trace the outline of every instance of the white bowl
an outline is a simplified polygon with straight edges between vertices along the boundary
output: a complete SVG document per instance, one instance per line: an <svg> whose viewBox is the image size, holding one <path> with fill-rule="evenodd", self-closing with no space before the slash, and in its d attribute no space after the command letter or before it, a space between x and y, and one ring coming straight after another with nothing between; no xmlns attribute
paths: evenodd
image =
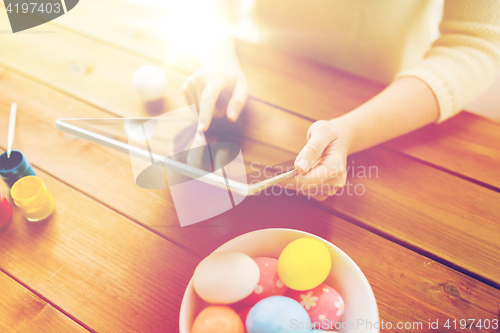
<svg viewBox="0 0 500 333"><path fill-rule="evenodd" d="M336 331L344 333L379 333L379 317L377 304L372 290L365 276L353 260L337 247L324 239L306 232L289 229L263 229L241 235L227 242L212 253L232 251L242 252L252 257L264 256L278 258L284 247L294 240L305 237L318 239L328 247L332 257L332 269L325 283L337 290L343 298L345 305L345 311L339 323L344 324L343 328L336 327ZM184 295L180 310L179 327L180 333L191 333L191 327L197 315L207 304L197 296L194 290L191 278Z"/></svg>

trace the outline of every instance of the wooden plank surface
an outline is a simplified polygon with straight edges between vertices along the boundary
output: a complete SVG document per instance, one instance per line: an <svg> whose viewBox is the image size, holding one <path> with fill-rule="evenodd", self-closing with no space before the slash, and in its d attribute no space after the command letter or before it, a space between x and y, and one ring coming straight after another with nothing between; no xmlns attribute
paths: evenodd
<svg viewBox="0 0 500 333"><path fill-rule="evenodd" d="M291 55L268 48L241 41L238 45L239 55L250 84L250 95L257 99L312 119L329 119L347 112L362 104L382 90L385 85L346 73L326 66L315 64ZM500 131L500 123L464 112L439 126L434 125L393 141L386 146L476 181L500 189L500 174L497 167L500 162L500 140L496 134ZM145 16L157 21L168 14L164 11L160 16L157 11L139 6L129 4L114 16L95 25L87 25L88 17L83 10L72 17L67 16L59 20L58 24L109 43L164 63L168 57L164 50L168 44L168 39L164 37L161 28L141 23ZM119 5L119 0L89 1L85 9L99 12L98 7L111 8ZM171 65L191 73L198 67L191 60ZM147 33L125 34L132 21L133 31L142 31L147 28ZM467 157L457 161L452 157L458 155Z"/></svg>
<svg viewBox="0 0 500 333"><path fill-rule="evenodd" d="M395 150L443 168L494 189L500 192L500 123L468 112L463 112L457 116L450 119L440 125L430 126L387 143L385 146Z"/></svg>
<svg viewBox="0 0 500 333"><path fill-rule="evenodd" d="M57 332L61 333L74 332L88 332L87 330L63 314L52 306L12 279L4 273L0 271L0 330L5 333L18 333Z"/></svg>
<svg viewBox="0 0 500 333"><path fill-rule="evenodd" d="M142 62L140 58L122 51L54 26L56 34L30 35L25 36L37 36L33 41L39 49L39 63L24 65L21 61L23 51L27 47L15 38L9 42L10 49L16 50L5 56L0 54L0 61L16 70L41 80L69 94L122 116L138 115L141 111L140 103L129 82L123 80ZM482 201L493 207L489 210L482 210L485 215L481 218L489 222L481 228L472 228L478 220L473 214L464 218L469 220L461 224L468 230L469 242L468 247L455 248L456 240L453 236L433 231L436 219L441 221L439 225L449 225L456 217L455 209L449 205L454 202L461 202L462 192L476 187L456 177L443 177L445 183L429 182L427 190L440 194L431 199L434 205L428 213L434 219L408 223L401 223L401 215L394 205L387 205L392 208L384 218L384 223L360 214L356 211L349 211L350 216L361 225L375 228L388 237L396 237L404 244L408 244L425 252L431 252L446 262L451 261L455 266L483 277L491 283L500 286L500 268L491 268L491 256L500 256L500 249L498 243L487 248L495 252L479 251L471 257L470 249L483 247L484 242L491 244L490 237L498 237L500 232L497 224L498 216L494 203L498 201L496 192L476 190L481 194L473 199ZM311 122L284 110L279 109L255 100L250 100L241 120L241 132L246 136L294 153L298 152L303 146L307 129ZM85 49L92 43L92 51L86 55L94 70L80 76L78 80L60 64L52 59L63 58L62 63L71 63L80 48ZM179 88L183 80L182 74L167 70L167 76L171 84L167 94L170 102L169 107L173 108L186 105ZM419 168L419 163L406 158L403 164L409 164L399 172L389 173L393 182L404 186L405 193L412 193L415 179L410 173L404 173L404 169ZM421 169L423 179L438 179L442 173L435 169L427 167ZM410 196L405 196L410 199L403 204L411 210L420 209L421 202L412 200ZM383 182L373 181L374 193L382 193L386 190ZM388 165L375 154L371 163L376 166ZM435 233L434 239L436 243L430 243L427 233L417 232L411 228ZM63 48L76 50L59 55L54 51ZM389 153L384 155L391 156L400 166L397 154ZM375 209L380 203L369 201L371 205L367 209ZM46 116L53 119L56 114L51 110ZM101 188L102 196L113 196ZM74 118L85 114L77 109ZM144 216L133 217L138 221L144 222ZM95 169L89 169L83 172L93 173ZM113 161L109 161L102 166L112 165ZM114 78L112 72L121 73ZM327 205L336 198L327 200ZM130 201L126 207L134 205ZM358 202L357 198L349 199ZM100 54L107 54L101 58Z"/></svg>
<svg viewBox="0 0 500 333"><path fill-rule="evenodd" d="M42 178L56 201L56 213L49 222L39 225L28 224L17 208L8 227L0 233L0 269L34 290L93 331L104 332L176 331L178 326L178 313L183 292L198 261L196 257L97 202L36 168L37 175ZM4 193L8 193L8 187L2 182L0 189Z"/></svg>
<svg viewBox="0 0 500 333"><path fill-rule="evenodd" d="M240 234L256 229L272 227L285 227L305 230L322 236L336 244L355 260L368 277L378 300L381 318L386 321L426 321L430 318L448 319L469 316L476 318L490 318L495 315L500 291L494 288L353 225L293 198L269 196L249 197L237 208L218 217L191 227L179 228L167 191L145 191L135 186L129 170L129 164L127 156L101 146L81 140L71 140L52 127L53 117L70 116L75 112L97 116L103 112L7 71L0 80L1 89L5 92L0 99L0 109L4 110L8 100L20 100L24 94L24 103L19 102L19 114L17 147L25 152L32 162L71 186L82 190L92 197L142 223L152 230L186 248L200 257L205 256L222 243ZM169 280L168 287L186 284L189 277L176 275ZM84 322L96 326L95 319L74 309L75 316ZM135 246L142 246L146 243L143 239L132 240L136 237L132 231L130 238ZM103 289L100 301L107 300L109 289ZM377 253L381 261L375 265L374 258L366 253ZM0 126L6 126L6 113L1 118ZM60 294L52 293L50 299L60 300ZM94 237L87 232L81 240ZM67 237L64 232L59 232L61 240ZM175 274L177 268L171 268L172 272L163 274ZM43 150L48 142L52 148ZM92 174L85 174L86 170L92 170ZM62 275L62 279L75 277ZM130 198L138 200L133 205ZM169 255L169 260L179 259ZM101 215L94 211L91 216ZM94 274L92 269L87 269L90 274ZM34 140L38 136L45 140ZM125 267L130 267L120 259Z"/></svg>
<svg viewBox="0 0 500 333"><path fill-rule="evenodd" d="M384 239L299 201L290 206L290 198L260 196L248 199L240 206L224 215L191 228L176 229L171 215L173 207L168 205L168 192L149 194L137 192L126 192L130 187L122 186L131 179L126 158L120 158L107 150L94 145L70 140L52 129L50 120L43 122L43 111L39 117L33 114L23 120L24 134L39 128L40 137L54 144L52 148L43 150L41 143L31 139L19 143L23 150L33 153L32 161L60 179L98 199L113 208L131 206L126 214L164 237L175 239L176 243L191 250L199 256L205 255L223 242L246 231L266 227L278 226L302 229L322 235L343 249L358 263L370 280L378 300L382 319L395 321L410 320L426 321L430 318L458 318L465 316L476 318L491 318L498 315L498 290ZM117 78L124 83L117 87L114 81L99 81L106 75L100 71L124 70L123 64L114 67L110 62L96 66L68 85L64 68L47 60L42 52L40 60L56 72L46 82L83 100L88 99L93 104L120 114L136 114L140 107L140 101L128 104L112 95L107 102L105 95L115 91L126 92L120 97L131 95L131 90L126 87L125 74ZM0 78L0 84L6 82L11 94L0 102L3 107L13 95L19 100L31 90L26 88L35 88L36 92L31 101L25 98L27 105L37 111L58 109L63 105L61 112L65 114L82 113L84 104L75 101L21 78L16 79L22 85L14 89L10 80L16 76L7 72L8 79ZM289 123L270 111L266 114L274 121L248 135L259 139L259 132L268 135L268 129L274 129L276 124L284 124L280 134L286 134ZM7 65L38 80L46 80L46 73L38 68L18 66L15 58L8 58ZM118 59L127 59L125 68L133 69L136 64L141 62L140 58L133 59L106 49ZM143 205L133 205L131 199L135 193L155 199ZM93 170L90 178L71 176L68 170ZM90 315L77 314L77 318L96 326L103 325ZM64 161L59 153L64 145L69 153L73 149L72 162ZM295 134L295 139L280 146L295 151L300 144ZM85 45L77 37L69 35L68 40L77 40L68 47L77 50ZM379 265L373 265L373 258L365 253L378 253L381 258L388 258ZM256 101L250 103L249 108L259 110L263 116L265 108ZM307 128L308 122L297 122L291 116L289 121L300 129ZM49 290L50 297L60 301L61 295ZM97 53L105 48L95 42L93 52ZM109 188L128 195L117 198ZM159 319L155 317L150 327L158 327ZM170 99L179 101L177 92L172 92ZM250 121L258 122L258 118L250 111ZM114 174L104 171L111 166L116 169ZM90 114L96 114L100 111L88 107ZM30 279L30 283L39 286L36 279ZM89 81L86 76L98 72ZM104 163L103 168L91 168ZM273 139L272 134L263 140ZM107 289L102 294L109 297ZM94 89L106 90L98 93ZM315 223L304 224L304 220ZM188 274L178 280L187 279ZM111 320L116 328L119 324ZM87 233L85 239L92 237ZM393 182L401 180L396 177ZM382 187L375 188L384 191Z"/></svg>

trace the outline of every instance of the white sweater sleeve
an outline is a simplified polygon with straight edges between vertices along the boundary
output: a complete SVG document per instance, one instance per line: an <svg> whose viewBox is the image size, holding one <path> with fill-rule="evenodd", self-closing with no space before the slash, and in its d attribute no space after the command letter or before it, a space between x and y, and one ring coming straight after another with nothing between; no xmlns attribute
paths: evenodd
<svg viewBox="0 0 500 333"><path fill-rule="evenodd" d="M443 17L440 27L441 36L432 44L423 61L414 67L402 71L396 75L396 79L402 77L410 76L417 77L426 82L436 95L440 110L439 123L459 112L463 107L489 86L500 70L500 0L446 0Z"/></svg>

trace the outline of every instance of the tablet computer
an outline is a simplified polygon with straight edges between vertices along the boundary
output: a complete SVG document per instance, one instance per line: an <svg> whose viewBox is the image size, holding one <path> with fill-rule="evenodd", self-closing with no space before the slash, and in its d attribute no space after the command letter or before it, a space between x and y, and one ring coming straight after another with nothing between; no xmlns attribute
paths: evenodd
<svg viewBox="0 0 500 333"><path fill-rule="evenodd" d="M134 176L138 185L145 188L158 189L166 188L164 176L167 177L169 186L177 182L184 182L188 179L196 179L202 182L228 190L236 194L244 196L254 195L267 188L295 176L295 169L287 170L281 173L276 172L274 177L248 184L242 153L236 144L228 142L206 142L203 132L197 132L198 119L196 113L186 115L185 110L180 112L176 110L154 118L66 118L56 119L55 128L118 150L130 155Z"/></svg>

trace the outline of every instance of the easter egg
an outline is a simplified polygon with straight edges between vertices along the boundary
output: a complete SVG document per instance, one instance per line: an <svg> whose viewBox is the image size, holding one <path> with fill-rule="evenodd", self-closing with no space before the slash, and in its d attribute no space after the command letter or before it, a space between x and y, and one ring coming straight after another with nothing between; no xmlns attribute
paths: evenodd
<svg viewBox="0 0 500 333"><path fill-rule="evenodd" d="M246 298L241 301L242 304L247 305L254 305L259 301L267 297L285 295L289 288L283 284L279 278L277 271L277 259L265 257L258 257L254 259L259 268L260 274L260 278L258 283L253 292Z"/></svg>
<svg viewBox="0 0 500 333"><path fill-rule="evenodd" d="M238 314L230 308L226 306L209 306L201 311L194 321L192 329L192 333L244 333L244 326Z"/></svg>
<svg viewBox="0 0 500 333"><path fill-rule="evenodd" d="M213 254L201 261L195 270L193 277L193 286L196 292L201 298L207 302L217 304L229 304L237 302L243 299L252 293L257 285L260 275L258 264L252 258L245 254L237 252L223 252Z"/></svg>
<svg viewBox="0 0 500 333"><path fill-rule="evenodd" d="M251 308L246 320L246 328L248 333L286 333L309 332L311 327L310 319L305 309L297 302L289 297L281 296L272 296L259 301L256 305Z"/></svg>
<svg viewBox="0 0 500 333"><path fill-rule="evenodd" d="M331 256L327 247L319 240L311 238L301 238L289 243L281 253L278 260L278 274L281 281L290 288L296 290L307 290L312 289L323 283L329 274L331 269Z"/></svg>
<svg viewBox="0 0 500 333"><path fill-rule="evenodd" d="M287 296L297 301L305 308L309 315L312 322L319 322L321 323L326 322L330 325L334 324L339 321L344 312L344 301L338 292L333 288L325 284L322 284L314 289L303 291L290 290L287 294Z"/></svg>
<svg viewBox="0 0 500 333"><path fill-rule="evenodd" d="M166 77L162 69L152 65L145 65L140 67L134 72L133 77L133 83L134 87L139 94L144 100L149 101L157 100L163 97L167 84Z"/></svg>

